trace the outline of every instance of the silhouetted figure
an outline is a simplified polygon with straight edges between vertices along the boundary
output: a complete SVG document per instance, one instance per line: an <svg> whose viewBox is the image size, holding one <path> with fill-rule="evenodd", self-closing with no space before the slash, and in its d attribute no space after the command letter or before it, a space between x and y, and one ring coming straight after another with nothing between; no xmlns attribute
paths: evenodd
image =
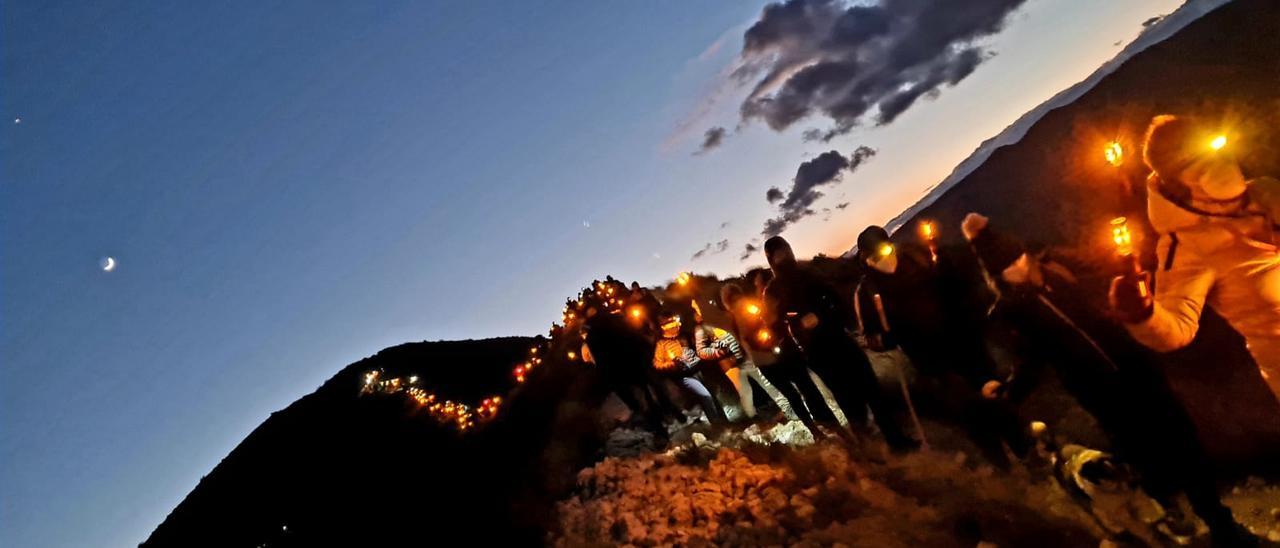
<svg viewBox="0 0 1280 548"><path fill-rule="evenodd" d="M1229 509L1220 502L1207 457L1198 441L1193 424L1148 352L1124 333L1123 328L1089 306L1076 287L1074 277L1066 267L990 229L986 217L970 213L961 228L1002 295L995 313L1018 331L1023 340L1024 362L1009 380L990 393L1019 401L1034 389L1040 368L1051 365L1066 390L1094 417L1111 442L1117 455L1140 472L1143 490L1170 510L1176 508L1171 499L1179 492L1185 493L1197 514L1209 525L1216 546L1244 546L1257 541L1236 523Z"/></svg>
<svg viewBox="0 0 1280 548"><path fill-rule="evenodd" d="M666 439L666 429L663 423L663 415L675 407L661 390L656 389L649 365L649 358L652 354L653 343L626 322L622 315L609 313L598 302L586 304L585 342L607 385L632 412L643 421L647 428L662 439Z"/></svg>
<svg viewBox="0 0 1280 548"><path fill-rule="evenodd" d="M915 386L922 408L938 418L961 425L990 462L1003 469L1011 465L1003 447L1006 442L1017 456L1025 456L1033 444L1009 403L986 399L980 393L982 385L996 376L996 367L985 346L986 313L994 298L983 279L979 267L969 251L944 248L935 251L913 244L892 245L884 228L871 225L858 236L858 257L867 268L853 295L859 324L871 350L882 351L900 347L920 374Z"/></svg>
<svg viewBox="0 0 1280 548"><path fill-rule="evenodd" d="M903 433L892 410L881 393L877 379L865 354L845 329L853 317L852 311L829 285L799 265L789 244L783 238L776 236L765 242L764 249L774 276L764 291L770 327L780 336L790 338L807 360L808 366L824 380L853 428L866 427L866 413L869 406L886 441L892 448L900 450L914 447L917 443Z"/></svg>

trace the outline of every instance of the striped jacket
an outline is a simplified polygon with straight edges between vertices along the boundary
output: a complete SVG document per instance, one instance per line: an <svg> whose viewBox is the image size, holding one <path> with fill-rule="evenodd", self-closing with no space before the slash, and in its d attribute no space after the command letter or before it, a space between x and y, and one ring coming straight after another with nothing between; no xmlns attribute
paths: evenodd
<svg viewBox="0 0 1280 548"><path fill-rule="evenodd" d="M721 362L721 369L754 365L745 350L734 335L722 329L704 325L698 327L695 331L695 347L699 358L703 360Z"/></svg>

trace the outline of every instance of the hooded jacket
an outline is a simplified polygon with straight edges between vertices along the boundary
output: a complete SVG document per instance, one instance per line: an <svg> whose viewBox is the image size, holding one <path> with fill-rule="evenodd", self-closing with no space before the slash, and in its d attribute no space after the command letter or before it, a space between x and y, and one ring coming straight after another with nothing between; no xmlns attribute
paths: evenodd
<svg viewBox="0 0 1280 548"><path fill-rule="evenodd" d="M1148 185L1148 217L1159 236L1153 313L1147 320L1126 326L1134 337L1154 350L1169 351L1188 345L1196 334L1203 307L1208 304L1245 338L1248 347L1273 393L1280 397L1280 246L1280 238L1271 209L1259 199L1273 193L1280 182L1273 179L1260 179L1249 182L1251 201L1241 216L1215 215L1176 203L1159 192L1154 181Z"/></svg>

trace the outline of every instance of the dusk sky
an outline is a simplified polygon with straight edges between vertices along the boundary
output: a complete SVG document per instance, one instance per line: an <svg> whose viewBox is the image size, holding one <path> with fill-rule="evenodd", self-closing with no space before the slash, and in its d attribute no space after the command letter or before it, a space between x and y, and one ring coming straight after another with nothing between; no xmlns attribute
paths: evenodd
<svg viewBox="0 0 1280 548"><path fill-rule="evenodd" d="M804 87L787 79L833 56L820 9L743 42L767 2L211 2L143 3L10 0L0 5L0 440L0 546L135 546L254 427L352 362L399 342L545 333L567 296L604 273L654 286L685 269L731 275L763 262L760 254L739 260L770 219L795 213L784 232L802 256L843 253L864 225L888 221L944 177L980 143L1058 91L1082 79L1136 37L1150 18L1176 10L1179 0L995 0L967 2L887 0L879 13L868 0L865 33L879 37L856 50L883 69L852 83L883 91L860 110L839 93L782 97ZM836 182L798 189L797 168L831 150L858 165ZM893 15L915 5L933 6L933 27ZM828 142L804 139L836 128Z"/></svg>

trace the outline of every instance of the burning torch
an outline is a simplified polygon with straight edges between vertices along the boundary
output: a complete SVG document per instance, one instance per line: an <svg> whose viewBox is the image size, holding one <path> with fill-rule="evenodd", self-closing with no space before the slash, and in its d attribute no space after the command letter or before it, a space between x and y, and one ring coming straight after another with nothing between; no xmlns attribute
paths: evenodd
<svg viewBox="0 0 1280 548"><path fill-rule="evenodd" d="M1125 217L1117 217L1110 222L1112 241L1115 247L1116 254L1120 261L1121 277L1125 281L1133 284L1137 297L1143 308L1147 308L1152 298L1149 283L1150 275L1142 269L1136 251L1133 246L1132 237Z"/></svg>
<svg viewBox="0 0 1280 548"><path fill-rule="evenodd" d="M938 260L937 249L937 230L935 224L930 221L920 221L918 230L919 235L928 248L930 252L932 262L936 264Z"/></svg>

